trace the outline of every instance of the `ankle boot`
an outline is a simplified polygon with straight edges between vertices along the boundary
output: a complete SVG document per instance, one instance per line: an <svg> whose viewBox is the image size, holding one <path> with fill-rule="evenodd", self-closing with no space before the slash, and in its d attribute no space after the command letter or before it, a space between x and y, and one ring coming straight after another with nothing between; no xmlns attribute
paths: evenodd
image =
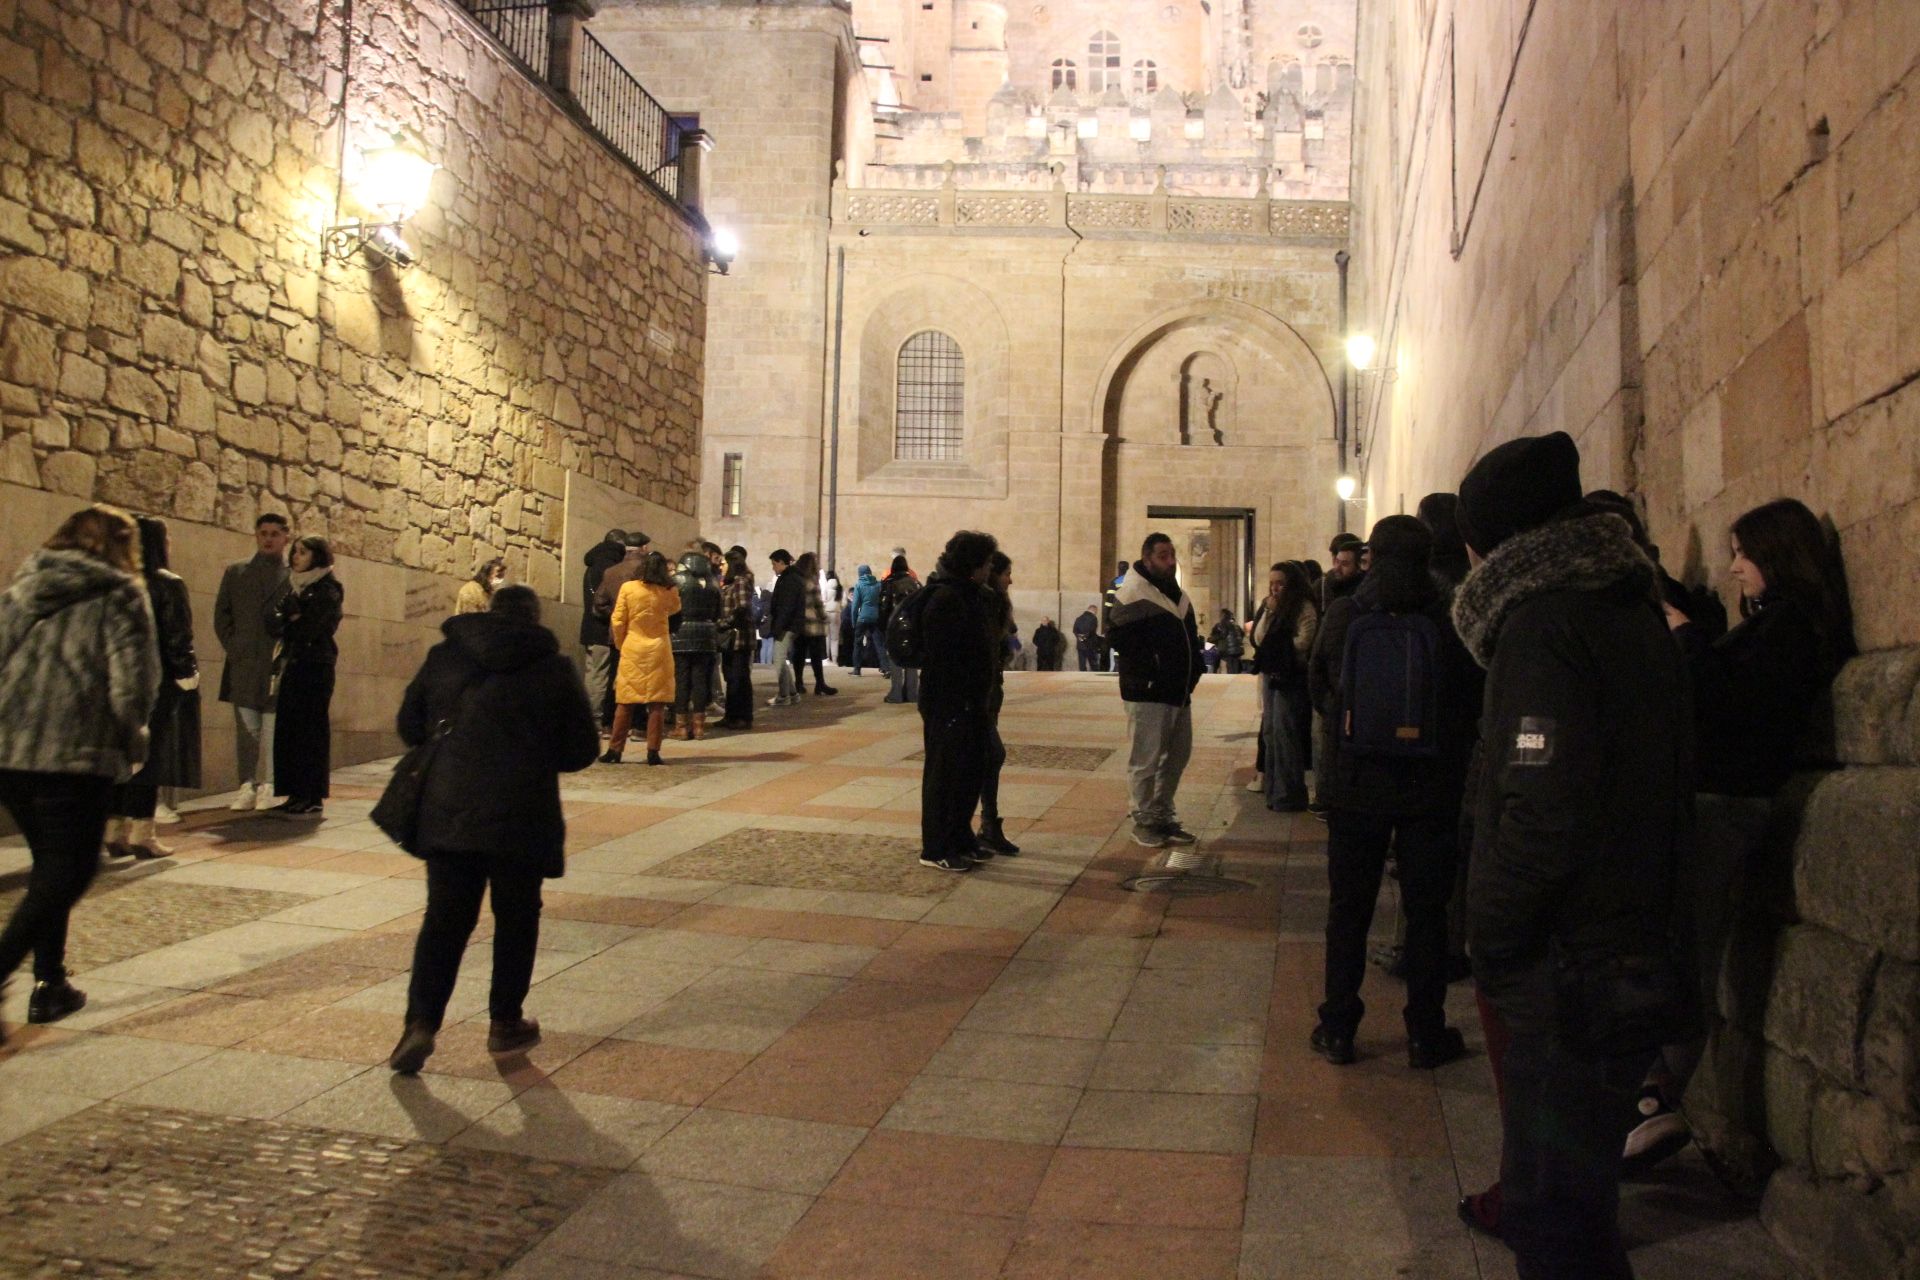
<svg viewBox="0 0 1920 1280"><path fill-rule="evenodd" d="M706 717L704 711L691 715L690 738L696 740L704 739L706 735Z"/></svg>
<svg viewBox="0 0 1920 1280"><path fill-rule="evenodd" d="M155 833L155 822L150 819L133 819L127 839L128 850L136 859L148 860L171 856L173 849L161 843Z"/></svg>
<svg viewBox="0 0 1920 1280"><path fill-rule="evenodd" d="M73 986L64 972L58 980L42 980L36 982L29 998L27 1021L33 1024L49 1023L72 1014L85 1006L87 999L85 993Z"/></svg>
<svg viewBox="0 0 1920 1280"><path fill-rule="evenodd" d="M127 818L114 816L108 818L103 838L103 851L106 856L116 858L133 856L133 850L128 842L133 820Z"/></svg>
<svg viewBox="0 0 1920 1280"><path fill-rule="evenodd" d="M981 845L1002 856L1013 856L1019 854L1020 848L1005 837L1002 820L998 817L988 818L983 817L978 840Z"/></svg>
<svg viewBox="0 0 1920 1280"><path fill-rule="evenodd" d="M416 1074L435 1050L436 1030L423 1023L408 1023L390 1057L388 1065L394 1072L402 1074Z"/></svg>

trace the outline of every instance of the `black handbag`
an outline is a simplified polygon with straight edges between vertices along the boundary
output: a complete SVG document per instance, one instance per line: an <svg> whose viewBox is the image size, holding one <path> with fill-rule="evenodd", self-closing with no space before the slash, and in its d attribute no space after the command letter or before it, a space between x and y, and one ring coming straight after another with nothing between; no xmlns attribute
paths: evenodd
<svg viewBox="0 0 1920 1280"><path fill-rule="evenodd" d="M468 694L484 680L484 676L462 687L453 714L438 721L422 742L412 747L400 757L382 794L369 816L372 822L403 850L422 857L417 847L420 819L428 776L445 738L451 733L456 719L465 706Z"/></svg>

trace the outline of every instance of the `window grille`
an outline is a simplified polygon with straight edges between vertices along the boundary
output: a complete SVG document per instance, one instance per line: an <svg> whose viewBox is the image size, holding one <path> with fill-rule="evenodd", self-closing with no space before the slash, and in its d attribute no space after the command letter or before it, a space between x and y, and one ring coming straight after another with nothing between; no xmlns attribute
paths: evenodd
<svg viewBox="0 0 1920 1280"><path fill-rule="evenodd" d="M1137 94L1152 94L1157 92L1159 86L1156 63L1152 60L1143 59L1135 62L1132 69L1133 77L1133 91Z"/></svg>
<svg viewBox="0 0 1920 1280"><path fill-rule="evenodd" d="M963 456L964 358L959 345L947 334L930 330L913 334L901 348L897 364L895 458L901 460L957 460Z"/></svg>
<svg viewBox="0 0 1920 1280"><path fill-rule="evenodd" d="M726 452L723 456L721 514L726 517L737 517L742 514L743 464L743 454Z"/></svg>
<svg viewBox="0 0 1920 1280"><path fill-rule="evenodd" d="M1109 86L1118 87L1121 83L1121 48L1119 38L1109 31L1099 31L1090 39L1088 49L1089 62L1088 91L1094 94L1103 93Z"/></svg>
<svg viewBox="0 0 1920 1280"><path fill-rule="evenodd" d="M1077 88L1077 75L1076 64L1070 59L1056 59L1051 65L1051 87L1056 90L1062 88L1072 91Z"/></svg>

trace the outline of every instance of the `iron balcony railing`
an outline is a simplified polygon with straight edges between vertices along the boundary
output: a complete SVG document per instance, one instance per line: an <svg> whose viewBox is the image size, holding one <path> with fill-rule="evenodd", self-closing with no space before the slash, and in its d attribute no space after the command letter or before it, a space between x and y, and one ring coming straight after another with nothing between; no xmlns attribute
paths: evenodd
<svg viewBox="0 0 1920 1280"><path fill-rule="evenodd" d="M575 7L562 0L455 0L531 77L560 95L578 120L628 160L649 184L674 203L687 207L698 202L698 190L681 191L681 151L689 126L675 119L595 36L580 25Z"/></svg>
<svg viewBox="0 0 1920 1280"><path fill-rule="evenodd" d="M459 0L469 13L514 56L535 79L545 81L549 76L549 0Z"/></svg>
<svg viewBox="0 0 1920 1280"><path fill-rule="evenodd" d="M670 196L679 199L678 165L682 129L665 108L646 91L636 78L588 31L583 31L574 83L574 97L596 130Z"/></svg>

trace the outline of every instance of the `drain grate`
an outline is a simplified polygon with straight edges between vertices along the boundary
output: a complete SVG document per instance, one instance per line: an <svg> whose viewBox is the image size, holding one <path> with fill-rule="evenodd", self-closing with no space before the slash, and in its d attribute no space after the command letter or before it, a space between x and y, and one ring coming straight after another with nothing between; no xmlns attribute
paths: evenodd
<svg viewBox="0 0 1920 1280"><path fill-rule="evenodd" d="M1225 875L1219 859L1195 846L1169 848L1158 866L1121 882L1121 888L1134 892L1163 892L1176 896L1207 896L1251 890L1255 887L1252 883Z"/></svg>

